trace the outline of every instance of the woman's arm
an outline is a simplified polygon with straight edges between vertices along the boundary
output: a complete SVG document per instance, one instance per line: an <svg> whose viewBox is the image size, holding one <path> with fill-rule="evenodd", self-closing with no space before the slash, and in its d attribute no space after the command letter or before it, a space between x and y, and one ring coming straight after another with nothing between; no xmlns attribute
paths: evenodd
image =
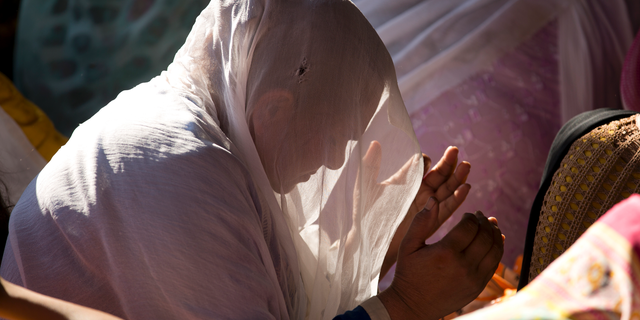
<svg viewBox="0 0 640 320"><path fill-rule="evenodd" d="M48 319L55 320L71 319L102 320L114 320L121 319L100 311L85 307L61 300L46 296L8 282L0 277L0 317L12 320Z"/></svg>

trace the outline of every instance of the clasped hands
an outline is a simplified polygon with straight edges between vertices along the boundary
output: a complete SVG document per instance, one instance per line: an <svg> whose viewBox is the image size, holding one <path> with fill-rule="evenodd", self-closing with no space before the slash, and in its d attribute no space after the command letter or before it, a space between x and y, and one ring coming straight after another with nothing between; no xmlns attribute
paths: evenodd
<svg viewBox="0 0 640 320"><path fill-rule="evenodd" d="M495 218L487 218L479 211L473 214L467 212L458 224L440 241L431 245L426 245L425 241L443 224L464 201L471 187L466 182L470 169L469 162L462 162L458 165L458 149L450 146L436 165L429 170L431 159L423 154L425 174L418 192L409 209L405 218L398 228L393 238L382 266L381 278L397 260L396 270L391 286L378 295L392 319L439 319L462 308L478 296L492 277L502 257L504 240ZM374 141L370 146L363 160L365 166L379 166L380 144ZM399 171L401 177L404 168Z"/></svg>

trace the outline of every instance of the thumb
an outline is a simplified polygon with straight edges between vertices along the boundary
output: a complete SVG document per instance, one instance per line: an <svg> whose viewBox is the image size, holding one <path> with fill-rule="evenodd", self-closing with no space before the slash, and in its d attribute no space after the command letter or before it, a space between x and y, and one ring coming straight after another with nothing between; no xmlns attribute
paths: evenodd
<svg viewBox="0 0 640 320"><path fill-rule="evenodd" d="M362 160L363 165L366 169L364 175L366 176L365 183L370 184L374 184L378 177L381 163L382 153L381 146L379 142L375 140L371 142L369 147Z"/></svg>
<svg viewBox="0 0 640 320"><path fill-rule="evenodd" d="M430 197L427 202L423 210L417 213L412 222L400 246L399 251L399 255L408 255L424 247L426 239L432 235L438 229L438 214L439 208L437 199L434 197Z"/></svg>

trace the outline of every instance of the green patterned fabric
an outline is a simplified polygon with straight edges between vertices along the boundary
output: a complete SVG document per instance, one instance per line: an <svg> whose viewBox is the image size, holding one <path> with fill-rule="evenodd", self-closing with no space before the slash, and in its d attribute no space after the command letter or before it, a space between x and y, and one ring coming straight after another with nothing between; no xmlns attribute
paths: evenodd
<svg viewBox="0 0 640 320"><path fill-rule="evenodd" d="M14 81L19 90L49 115L56 126L63 134L70 135L77 125L89 118L121 92L148 80L166 68L184 41L197 16L207 4L207 0L43 0L23 0L19 17L15 61Z"/></svg>

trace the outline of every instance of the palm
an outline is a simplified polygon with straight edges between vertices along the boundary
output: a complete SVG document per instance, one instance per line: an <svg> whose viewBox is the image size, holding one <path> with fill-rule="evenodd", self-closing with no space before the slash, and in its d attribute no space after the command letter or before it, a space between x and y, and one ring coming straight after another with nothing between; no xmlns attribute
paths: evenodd
<svg viewBox="0 0 640 320"><path fill-rule="evenodd" d="M412 220L416 213L422 210L430 197L435 197L439 204L438 226L442 225L464 201L470 189L470 185L465 183L470 170L470 164L464 160L456 167L458 159L458 149L455 147L448 147L440 161L427 173L423 179L422 184L411 206L409 213L412 213L410 221ZM430 160L427 156L423 154L425 161L425 169L428 168Z"/></svg>
<svg viewBox="0 0 640 320"><path fill-rule="evenodd" d="M464 160L458 166L458 149L455 147L449 147L444 154L438 163L430 170L431 159L423 153L425 173L420 188L409 209L403 221L396 231L382 266L381 278L386 273L396 260L399 246L411 223L416 214L424 208L429 198L434 197L439 205L437 227L433 229L431 233L427 235L427 238L431 236L457 209L465 199L468 194L471 186L465 182L470 171L470 164Z"/></svg>

